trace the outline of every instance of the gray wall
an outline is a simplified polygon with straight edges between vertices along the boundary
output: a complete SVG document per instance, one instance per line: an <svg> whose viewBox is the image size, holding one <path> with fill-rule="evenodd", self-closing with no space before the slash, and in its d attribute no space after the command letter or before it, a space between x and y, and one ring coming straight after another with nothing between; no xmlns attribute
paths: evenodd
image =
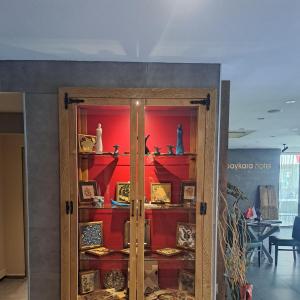
<svg viewBox="0 0 300 300"><path fill-rule="evenodd" d="M254 202L258 200L258 185L275 185L278 197L279 185L280 157L281 152L280 149L234 149L229 151L228 160L228 181L237 186L245 193L249 200L249 201L240 201L240 207L244 210L250 206L251 208Z"/></svg>
<svg viewBox="0 0 300 300"><path fill-rule="evenodd" d="M0 91L9 92L25 92L25 121L27 176L28 183L29 239L29 266L30 288L30 300L60 300L60 234L59 203L59 173L58 116L57 94L58 88L67 86L112 87L194 87L219 88L220 80L220 64L181 64L145 63L88 62L27 61L0 61Z"/></svg>

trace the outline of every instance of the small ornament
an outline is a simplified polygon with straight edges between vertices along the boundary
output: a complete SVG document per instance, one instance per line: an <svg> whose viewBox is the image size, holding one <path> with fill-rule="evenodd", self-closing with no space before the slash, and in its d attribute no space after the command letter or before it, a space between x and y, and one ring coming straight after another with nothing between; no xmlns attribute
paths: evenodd
<svg viewBox="0 0 300 300"><path fill-rule="evenodd" d="M175 155L173 151L174 148L176 148L172 145L167 145L168 149L168 155Z"/></svg>
<svg viewBox="0 0 300 300"><path fill-rule="evenodd" d="M112 146L114 147L114 150L113 157L116 158L119 156L119 145L115 144L117 145Z"/></svg>
<svg viewBox="0 0 300 300"><path fill-rule="evenodd" d="M155 149L154 155L159 156L161 154L160 151L161 148L160 148L157 146L154 147Z"/></svg>
<svg viewBox="0 0 300 300"><path fill-rule="evenodd" d="M98 123L98 126L96 130L96 144L95 149L96 147L96 153L99 154L103 153L102 135L102 128L100 123Z"/></svg>
<svg viewBox="0 0 300 300"><path fill-rule="evenodd" d="M147 146L147 141L150 136L150 134L148 134L145 139L145 154L150 154L150 151L148 147Z"/></svg>
<svg viewBox="0 0 300 300"><path fill-rule="evenodd" d="M184 153L183 140L183 131L182 126L183 125L179 124L177 130L177 137L176 154L178 155L182 155Z"/></svg>

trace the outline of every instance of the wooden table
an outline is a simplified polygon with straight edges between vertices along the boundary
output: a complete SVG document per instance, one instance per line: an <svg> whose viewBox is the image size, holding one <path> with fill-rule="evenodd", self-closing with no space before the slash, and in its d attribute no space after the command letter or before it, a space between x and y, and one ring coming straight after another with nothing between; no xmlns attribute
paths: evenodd
<svg viewBox="0 0 300 300"><path fill-rule="evenodd" d="M273 263L273 259L266 248L263 243L265 239L266 239L273 234L278 231L279 231L279 226L282 222L278 220L274 220L254 221L251 220L246 222L248 227L249 233L251 236L251 238L258 242L262 242L262 250L265 255L270 263Z"/></svg>

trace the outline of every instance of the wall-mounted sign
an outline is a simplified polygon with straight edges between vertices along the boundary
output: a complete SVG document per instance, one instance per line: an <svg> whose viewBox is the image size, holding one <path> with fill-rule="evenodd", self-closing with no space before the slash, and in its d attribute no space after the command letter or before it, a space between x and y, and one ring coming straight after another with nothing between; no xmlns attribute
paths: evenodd
<svg viewBox="0 0 300 300"><path fill-rule="evenodd" d="M272 164L270 163L228 163L227 166L228 169L234 170L238 170L255 169L262 169L260 170L266 169L270 169L272 168Z"/></svg>

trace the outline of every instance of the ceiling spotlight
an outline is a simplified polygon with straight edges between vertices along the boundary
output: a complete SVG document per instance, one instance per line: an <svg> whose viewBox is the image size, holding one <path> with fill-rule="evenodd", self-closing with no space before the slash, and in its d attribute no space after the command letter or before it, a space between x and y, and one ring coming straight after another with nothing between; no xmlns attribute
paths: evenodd
<svg viewBox="0 0 300 300"><path fill-rule="evenodd" d="M272 138L277 137L274 135L269 136Z"/></svg>
<svg viewBox="0 0 300 300"><path fill-rule="evenodd" d="M277 113L282 111L279 109L271 109L266 112L271 113Z"/></svg>
<svg viewBox="0 0 300 300"><path fill-rule="evenodd" d="M292 104L296 103L296 100L288 100L284 102L287 104Z"/></svg>
<svg viewBox="0 0 300 300"><path fill-rule="evenodd" d="M285 145L287 144L283 144L283 146L282 153L284 153L287 149L288 151L288 146Z"/></svg>
<svg viewBox="0 0 300 300"><path fill-rule="evenodd" d="M257 120L264 120L266 118L262 117L258 117Z"/></svg>

